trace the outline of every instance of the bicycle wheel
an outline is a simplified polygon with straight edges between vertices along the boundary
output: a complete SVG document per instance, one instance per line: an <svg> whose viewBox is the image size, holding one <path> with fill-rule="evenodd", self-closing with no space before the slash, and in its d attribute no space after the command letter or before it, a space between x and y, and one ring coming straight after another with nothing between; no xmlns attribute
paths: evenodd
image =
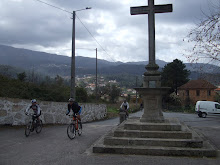
<svg viewBox="0 0 220 165"><path fill-rule="evenodd" d="M82 123L80 121L78 124L78 135L81 136L82 132Z"/></svg>
<svg viewBox="0 0 220 165"><path fill-rule="evenodd" d="M42 129L42 120L38 121L38 122L36 126L36 133L40 133Z"/></svg>
<svg viewBox="0 0 220 165"><path fill-rule="evenodd" d="M72 123L68 125L67 130L67 134L68 136L71 140L75 138L76 134L75 127L76 126Z"/></svg>
<svg viewBox="0 0 220 165"><path fill-rule="evenodd" d="M25 129L25 134L27 138L30 134L32 125L32 124L30 121L26 126Z"/></svg>

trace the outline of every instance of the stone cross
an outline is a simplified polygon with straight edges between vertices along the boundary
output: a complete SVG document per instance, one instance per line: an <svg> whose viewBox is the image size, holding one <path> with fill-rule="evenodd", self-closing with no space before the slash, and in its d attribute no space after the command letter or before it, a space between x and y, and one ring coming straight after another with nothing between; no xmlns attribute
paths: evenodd
<svg viewBox="0 0 220 165"><path fill-rule="evenodd" d="M172 4L162 5L154 5L154 0L148 0L148 6L131 7L130 10L131 15L146 14L148 14L148 24L149 42L149 64L155 65L155 13L159 13L172 12Z"/></svg>
<svg viewBox="0 0 220 165"><path fill-rule="evenodd" d="M161 87L161 75L159 71L158 70L159 66L155 63L155 13L159 13L172 12L172 4L162 5L154 5L154 0L148 0L148 6L132 7L130 9L131 15L146 14L148 14L148 22L149 44L149 64L145 67L148 71L144 73L144 76L143 87L139 87L133 88L137 91L143 96L144 106L144 113L139 121L144 122L159 122L161 123L165 121L165 120L162 113L162 95L166 94L169 89L168 87Z"/></svg>

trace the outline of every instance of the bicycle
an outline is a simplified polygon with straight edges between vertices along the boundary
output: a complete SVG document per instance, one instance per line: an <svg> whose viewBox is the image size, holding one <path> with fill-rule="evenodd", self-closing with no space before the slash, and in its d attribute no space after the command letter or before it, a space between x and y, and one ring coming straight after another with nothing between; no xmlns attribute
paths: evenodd
<svg viewBox="0 0 220 165"><path fill-rule="evenodd" d="M36 133L40 133L42 129L42 120L39 120L38 122L36 115L34 114L26 114L27 116L31 116L32 120L29 121L25 128L25 134L27 138L30 134L31 131L32 133L35 129Z"/></svg>
<svg viewBox="0 0 220 165"><path fill-rule="evenodd" d="M125 119L126 121L129 116L128 109L124 110L126 109L121 108L120 107L119 112L125 112Z"/></svg>
<svg viewBox="0 0 220 165"><path fill-rule="evenodd" d="M73 115L67 115L71 117L71 119L72 119L70 124L68 125L67 130L67 134L68 136L71 140L75 138L76 134L76 131L80 137L82 133L82 124L79 120L76 113Z"/></svg>

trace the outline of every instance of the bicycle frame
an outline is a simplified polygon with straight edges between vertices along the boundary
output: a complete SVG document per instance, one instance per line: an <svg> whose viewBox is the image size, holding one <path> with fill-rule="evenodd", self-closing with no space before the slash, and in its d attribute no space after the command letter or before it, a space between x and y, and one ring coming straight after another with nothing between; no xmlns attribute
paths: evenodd
<svg viewBox="0 0 220 165"><path fill-rule="evenodd" d="M71 116L72 118L72 122L75 126L76 130L78 130L78 124L79 120L76 114Z"/></svg>
<svg viewBox="0 0 220 165"><path fill-rule="evenodd" d="M34 123L35 124L37 120L37 117L34 116L34 114L30 114L31 115L27 115L32 117L31 118L30 121L34 127L35 127Z"/></svg>
<svg viewBox="0 0 220 165"><path fill-rule="evenodd" d="M75 115L67 115L71 117L71 123L68 125L67 130L67 134L68 136L71 140L75 138L77 132L80 137L82 133L82 126L80 122L79 121L79 117L78 119L77 114L73 114Z"/></svg>

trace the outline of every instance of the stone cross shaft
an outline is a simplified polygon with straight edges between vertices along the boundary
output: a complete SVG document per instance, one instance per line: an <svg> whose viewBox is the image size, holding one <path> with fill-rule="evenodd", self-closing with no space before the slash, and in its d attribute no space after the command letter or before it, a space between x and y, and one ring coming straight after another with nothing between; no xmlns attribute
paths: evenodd
<svg viewBox="0 0 220 165"><path fill-rule="evenodd" d="M130 10L131 15L148 14L148 24L149 42L149 64L155 64L155 13L159 13L172 12L172 4L162 5L154 5L154 0L148 0L148 6L131 7Z"/></svg>

